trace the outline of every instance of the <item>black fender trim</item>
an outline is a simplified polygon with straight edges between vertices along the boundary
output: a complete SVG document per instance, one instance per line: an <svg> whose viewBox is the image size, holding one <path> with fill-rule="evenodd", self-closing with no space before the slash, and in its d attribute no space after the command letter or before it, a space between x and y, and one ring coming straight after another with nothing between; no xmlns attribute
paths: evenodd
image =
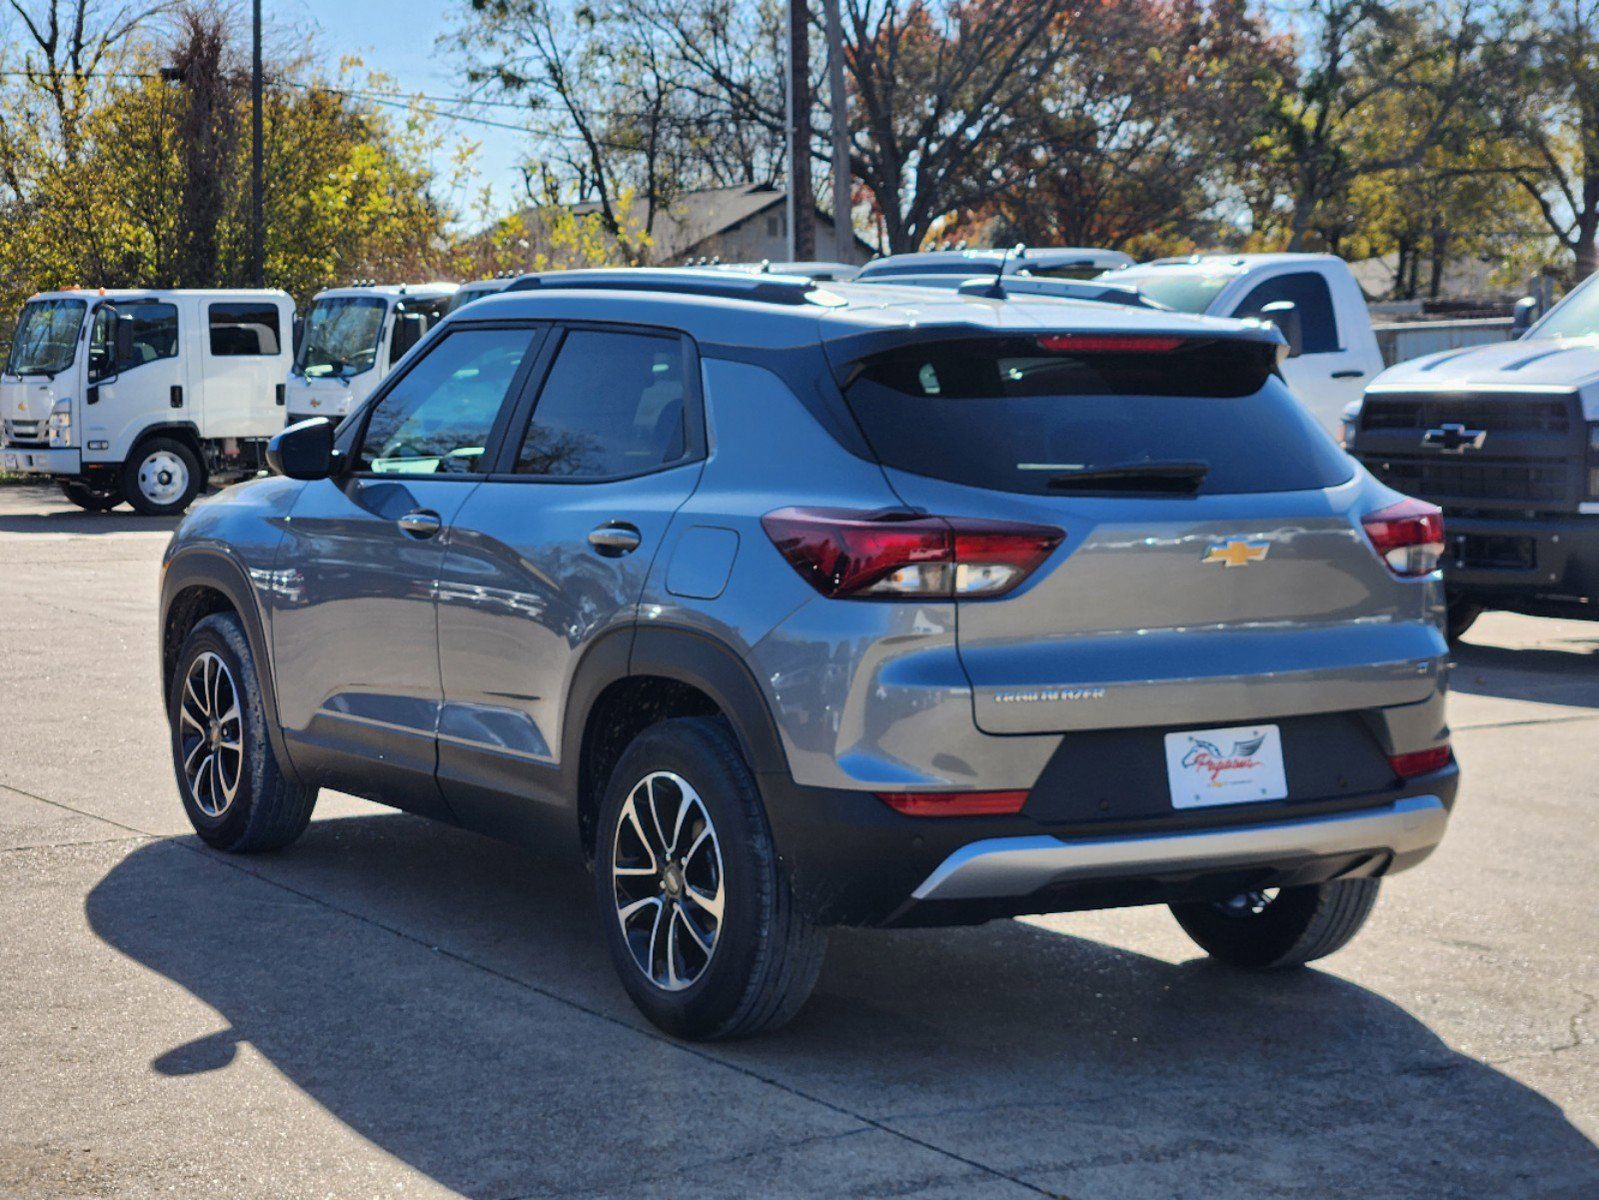
<svg viewBox="0 0 1599 1200"><path fill-rule="evenodd" d="M223 551L201 546L178 551L164 566L159 602L159 663L163 713L169 708L172 681L166 668L170 656L181 648L167 645L170 610L177 597L190 588L205 587L223 594L240 618L261 680L268 735L280 764L297 783L301 782L281 728L276 701L274 665L260 607L245 568Z"/></svg>

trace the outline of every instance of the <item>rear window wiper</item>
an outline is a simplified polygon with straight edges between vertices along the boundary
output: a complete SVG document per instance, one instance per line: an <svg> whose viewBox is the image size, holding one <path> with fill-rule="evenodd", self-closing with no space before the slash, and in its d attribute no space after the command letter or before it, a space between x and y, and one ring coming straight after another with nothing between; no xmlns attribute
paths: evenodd
<svg viewBox="0 0 1599 1200"><path fill-rule="evenodd" d="M1117 491L1191 494L1197 490L1209 472L1208 464L1195 461L1141 461L1113 465L1090 467L1051 477L1047 486L1053 491Z"/></svg>

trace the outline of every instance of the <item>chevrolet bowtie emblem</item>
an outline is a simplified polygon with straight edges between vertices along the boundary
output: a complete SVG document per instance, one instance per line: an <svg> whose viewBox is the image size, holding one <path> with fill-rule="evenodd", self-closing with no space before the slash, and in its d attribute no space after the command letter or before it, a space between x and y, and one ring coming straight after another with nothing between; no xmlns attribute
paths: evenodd
<svg viewBox="0 0 1599 1200"><path fill-rule="evenodd" d="M1266 558L1270 548L1268 543L1254 543L1235 540L1209 546L1201 564L1222 564L1229 568L1241 567Z"/></svg>

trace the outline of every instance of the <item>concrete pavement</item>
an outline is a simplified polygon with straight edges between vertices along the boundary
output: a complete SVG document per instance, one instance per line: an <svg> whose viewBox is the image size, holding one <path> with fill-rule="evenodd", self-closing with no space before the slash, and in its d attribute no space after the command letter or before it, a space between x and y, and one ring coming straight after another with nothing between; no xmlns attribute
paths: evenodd
<svg viewBox="0 0 1599 1200"><path fill-rule="evenodd" d="M1389 883L1362 937L1316 969L1260 980L1206 963L1162 909L1001 922L965 931L837 932L816 996L792 1028L758 1041L705 1048L676 1044L648 1027L625 999L597 937L583 872L349 798L325 794L307 837L285 853L241 860L213 854L188 834L171 776L155 674L154 587L167 526L126 515L83 516L38 489L0 487L0 1197L425 1197L853 1195L1143 1197L1599 1196L1599 626L1489 615L1459 655L1453 717L1467 780L1448 840L1426 865Z"/></svg>

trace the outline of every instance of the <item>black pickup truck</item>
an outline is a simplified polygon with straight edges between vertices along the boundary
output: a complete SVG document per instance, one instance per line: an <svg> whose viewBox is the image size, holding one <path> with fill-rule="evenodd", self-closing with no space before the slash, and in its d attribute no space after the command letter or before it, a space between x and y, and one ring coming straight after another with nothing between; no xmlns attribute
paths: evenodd
<svg viewBox="0 0 1599 1200"><path fill-rule="evenodd" d="M1504 609L1536 615L1599 619L1599 278L1596 274L1515 340L1507 343L1446 351L1398 364L1373 380L1358 408L1346 413L1344 437L1350 451L1389 486L1440 505L1445 511L1447 549L1444 562L1451 638L1460 636L1484 609Z"/></svg>

